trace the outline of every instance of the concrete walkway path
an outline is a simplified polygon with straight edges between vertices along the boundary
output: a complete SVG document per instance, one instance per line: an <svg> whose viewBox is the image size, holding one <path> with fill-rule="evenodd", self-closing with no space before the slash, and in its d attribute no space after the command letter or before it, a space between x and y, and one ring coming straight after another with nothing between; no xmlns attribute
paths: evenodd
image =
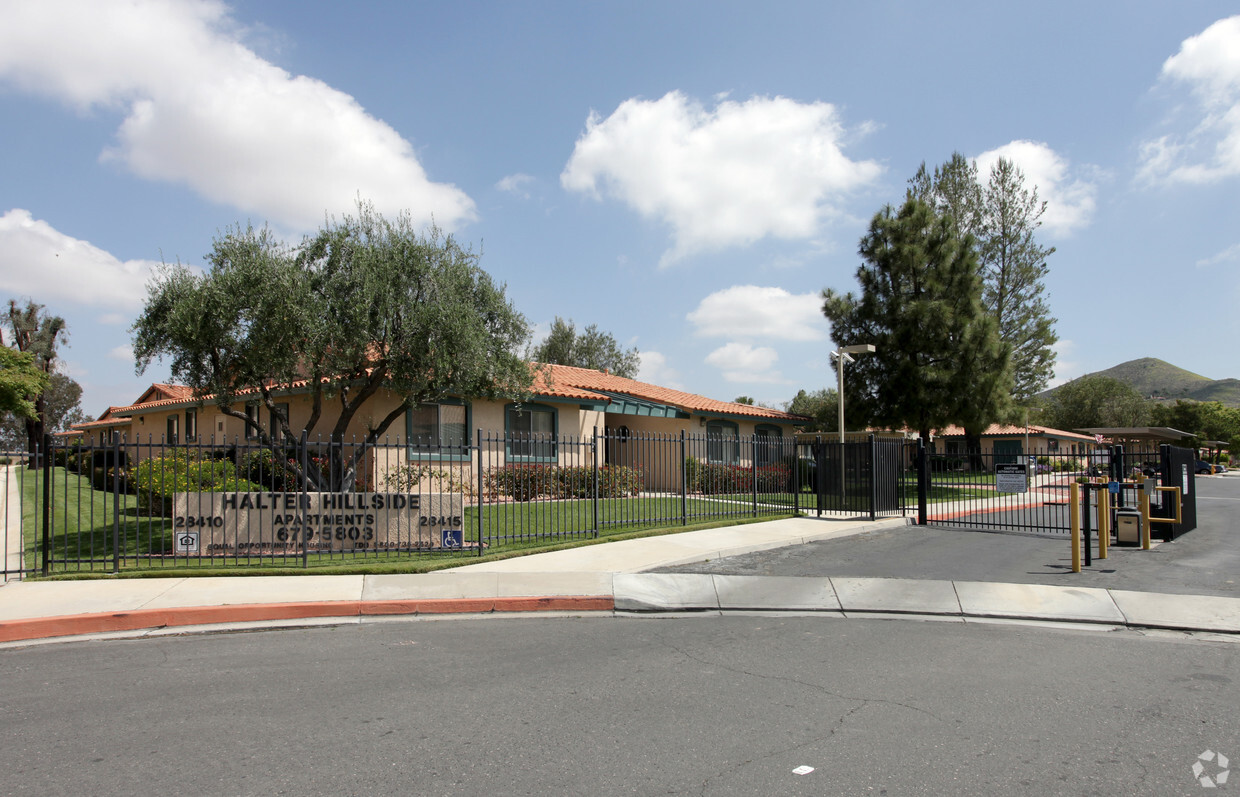
<svg viewBox="0 0 1240 797"><path fill-rule="evenodd" d="M1154 628L1240 635L1240 599L1194 595L1173 595L1090 588L939 580L821 577L776 577L642 572L658 568L905 525L903 518L871 522L799 518L604 544L414 575L175 578L12 582L0 589L0 644L28 644L31 640L95 635L134 636L243 628L358 623L404 616L542 612L636 614L672 612L792 611L843 617L923 617L964 621L1039 621L1081 623L1104 628Z"/></svg>

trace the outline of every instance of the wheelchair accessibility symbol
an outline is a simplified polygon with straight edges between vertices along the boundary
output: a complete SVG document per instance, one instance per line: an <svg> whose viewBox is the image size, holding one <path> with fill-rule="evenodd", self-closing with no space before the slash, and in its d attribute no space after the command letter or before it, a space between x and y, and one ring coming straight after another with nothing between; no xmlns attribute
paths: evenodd
<svg viewBox="0 0 1240 797"><path fill-rule="evenodd" d="M441 532L441 547L445 549L459 549L463 547L463 529L443 529Z"/></svg>
<svg viewBox="0 0 1240 797"><path fill-rule="evenodd" d="M175 545L174 549L175 553L199 553L199 532L186 531L175 534Z"/></svg>

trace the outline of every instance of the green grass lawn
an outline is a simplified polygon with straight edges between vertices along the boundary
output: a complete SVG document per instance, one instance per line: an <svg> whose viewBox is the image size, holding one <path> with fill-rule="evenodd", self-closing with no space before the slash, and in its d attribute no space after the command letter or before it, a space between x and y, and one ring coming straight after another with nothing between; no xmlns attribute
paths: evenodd
<svg viewBox="0 0 1240 797"><path fill-rule="evenodd" d="M625 537L682 531L686 528L746 522L752 515L752 495L739 502L725 496L699 497L658 496L598 500L598 532L594 533L596 502L583 500L517 502L465 507L463 515L465 550L308 552L303 564L317 572L335 568L342 572L419 571L478 561L481 556L492 558ZM116 511L112 494L93 490L88 479L55 467L51 536L51 573L111 572L119 549L119 567L128 575L177 572L301 572L304 559L300 552L232 552L225 556L173 555L173 526L169 518L140 515L136 497L122 494ZM41 573L43 560L42 474L26 471L23 482L23 525L27 566ZM761 503L761 521L789 514L778 505ZM478 546L480 529L483 543Z"/></svg>
<svg viewBox="0 0 1240 797"><path fill-rule="evenodd" d="M130 557L171 545L170 524L168 519L138 516L137 497L122 493L118 507L111 493L94 490L88 478L53 467L50 524L51 558L56 561L85 559L112 562L115 549L114 542L119 541L121 557ZM45 517L43 509L43 481L41 472L27 470L21 475L23 499L22 526L25 543L27 567L42 568Z"/></svg>

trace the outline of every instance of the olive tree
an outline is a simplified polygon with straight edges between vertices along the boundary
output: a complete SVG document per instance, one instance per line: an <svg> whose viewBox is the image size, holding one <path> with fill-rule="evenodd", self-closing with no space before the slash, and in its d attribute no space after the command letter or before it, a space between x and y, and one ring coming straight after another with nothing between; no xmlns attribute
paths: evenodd
<svg viewBox="0 0 1240 797"><path fill-rule="evenodd" d="M337 460L327 472L311 464L299 477L322 489L351 489L360 459L408 408L454 396L522 398L527 395L534 375L518 353L528 338L528 326L493 279L479 266L477 256L437 229L416 231L406 213L388 220L367 203L359 203L356 215L331 221L296 248L282 244L267 229L235 228L216 238L204 274L179 264L162 266L150 283L146 306L132 328L139 374L156 358L169 358L173 377L202 396L213 395L221 412L240 420L267 445L272 440L238 402L255 399L269 410L286 443L302 454L298 437L326 433L331 442L341 443L355 418L368 418L365 435L346 458L341 445L331 447ZM303 427L295 430L279 410L277 396L294 384L304 385L312 405ZM385 388L401 398L393 407L373 417L363 409Z"/></svg>

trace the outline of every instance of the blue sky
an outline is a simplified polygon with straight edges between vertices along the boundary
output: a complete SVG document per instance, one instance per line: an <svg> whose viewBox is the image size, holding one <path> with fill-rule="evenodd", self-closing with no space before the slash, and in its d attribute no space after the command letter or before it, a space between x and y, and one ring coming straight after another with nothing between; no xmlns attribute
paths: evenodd
<svg viewBox="0 0 1240 797"><path fill-rule="evenodd" d="M1158 357L1211 378L1240 377L1234 342L1240 332L1240 26L1234 3L1046 2L1030 7L993 3L468 2L464 3L0 1L0 298L32 297L70 322L66 370L83 385L87 413L134 400L146 384L168 378L160 364L135 376L128 329L141 308L149 271L161 261L200 264L216 233L238 222L266 223L293 242L362 195L390 214L406 208L418 222L435 221L475 248L521 312L543 333L556 315L602 328L642 352L642 379L722 399L745 394L777 407L798 391L831 385L829 326L819 311L821 289L854 290L858 240L876 210L902 200L909 176L960 151L984 166L1001 154L1014 159L1049 204L1039 240L1054 247L1047 286L1059 336L1057 382L1143 356Z"/></svg>

